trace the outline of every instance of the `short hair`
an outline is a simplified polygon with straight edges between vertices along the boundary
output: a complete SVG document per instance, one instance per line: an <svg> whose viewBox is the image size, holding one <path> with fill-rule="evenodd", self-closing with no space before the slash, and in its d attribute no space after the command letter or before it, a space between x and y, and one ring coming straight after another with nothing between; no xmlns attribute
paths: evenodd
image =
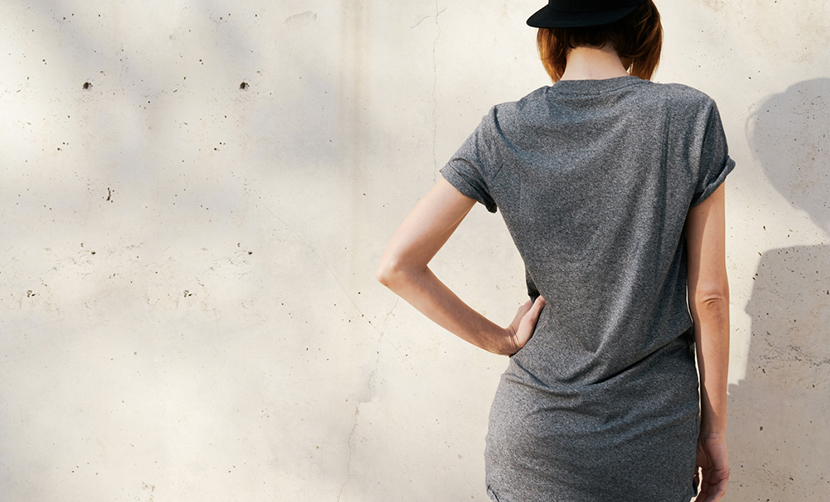
<svg viewBox="0 0 830 502"><path fill-rule="evenodd" d="M551 79L555 82L561 78L565 70L567 54L569 50L581 46L602 47L609 43L614 47L630 74L645 80L650 80L659 63L662 45L662 27L659 13L652 0L648 0L623 19L606 25L571 28L539 28L537 35L537 45L542 62Z"/></svg>

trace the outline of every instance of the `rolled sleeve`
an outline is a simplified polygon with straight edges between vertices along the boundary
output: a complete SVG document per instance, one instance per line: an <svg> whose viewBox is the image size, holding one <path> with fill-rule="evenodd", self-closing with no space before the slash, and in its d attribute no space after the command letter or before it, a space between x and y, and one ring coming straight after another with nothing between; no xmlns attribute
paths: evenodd
<svg viewBox="0 0 830 502"><path fill-rule="evenodd" d="M462 194L481 203L492 213L497 212L497 204L492 194L491 185L493 173L497 173L499 163L497 151L496 118L496 111L495 106L441 170L442 176Z"/></svg>

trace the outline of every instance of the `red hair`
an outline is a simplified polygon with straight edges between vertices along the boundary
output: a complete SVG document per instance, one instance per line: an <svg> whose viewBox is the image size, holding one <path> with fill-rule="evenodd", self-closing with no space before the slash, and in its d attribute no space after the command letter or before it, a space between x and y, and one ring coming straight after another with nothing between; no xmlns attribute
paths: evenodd
<svg viewBox="0 0 830 502"><path fill-rule="evenodd" d="M620 20L610 24L598 26L574 28L539 28L537 35L537 45L543 65L554 82L558 81L564 73L568 51L579 46L602 47L609 43L614 47L630 74L645 80L650 80L659 63L662 45L662 27L659 13L652 0L648 0L630 14Z"/></svg>

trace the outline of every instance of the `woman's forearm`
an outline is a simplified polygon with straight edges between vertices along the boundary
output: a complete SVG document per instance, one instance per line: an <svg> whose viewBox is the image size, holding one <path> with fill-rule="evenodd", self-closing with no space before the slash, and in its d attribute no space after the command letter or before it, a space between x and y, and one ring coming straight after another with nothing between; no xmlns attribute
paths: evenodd
<svg viewBox="0 0 830 502"><path fill-rule="evenodd" d="M729 303L728 292L702 300L689 299L695 324L695 334L700 382L701 416L701 434L724 433L727 425L726 413L729 352Z"/></svg>
<svg viewBox="0 0 830 502"><path fill-rule="evenodd" d="M726 399L729 353L729 289L725 258L725 187L722 185L704 201L690 210L687 218L686 235L689 306L693 317L700 379L701 415L701 432L723 434L726 428Z"/></svg>
<svg viewBox="0 0 830 502"><path fill-rule="evenodd" d="M497 354L508 355L516 351L510 347L510 337L506 330L493 323L467 305L436 277L427 266L420 269L412 267L396 267L382 264L378 271L378 280L434 322L473 345Z"/></svg>
<svg viewBox="0 0 830 502"><path fill-rule="evenodd" d="M377 279L436 323L465 340L479 347L494 353L509 355L519 350L531 337L540 312L546 303L541 297L534 303L528 302L520 308L512 323L506 328L499 327L465 304L436 277L428 267L429 262L452 234L476 201L462 194L442 177L432 189L417 205L401 225L390 241L381 258L377 273Z"/></svg>

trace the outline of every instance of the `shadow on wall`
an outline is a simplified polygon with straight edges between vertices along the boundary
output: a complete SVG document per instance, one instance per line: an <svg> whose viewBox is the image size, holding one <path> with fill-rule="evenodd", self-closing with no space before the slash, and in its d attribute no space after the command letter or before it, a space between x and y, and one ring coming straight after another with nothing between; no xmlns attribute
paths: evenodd
<svg viewBox="0 0 830 502"><path fill-rule="evenodd" d="M775 249L763 254L756 272L752 293L746 309L752 320L752 334L746 378L737 385L730 386L730 415L734 421L729 440L736 485L732 489L733 500L776 500L799 501L830 500L830 388L830 247L823 244ZM795 208L803 210L830 237L830 79L816 79L795 84L782 93L774 95L760 105L746 123L748 138L769 181Z"/></svg>

